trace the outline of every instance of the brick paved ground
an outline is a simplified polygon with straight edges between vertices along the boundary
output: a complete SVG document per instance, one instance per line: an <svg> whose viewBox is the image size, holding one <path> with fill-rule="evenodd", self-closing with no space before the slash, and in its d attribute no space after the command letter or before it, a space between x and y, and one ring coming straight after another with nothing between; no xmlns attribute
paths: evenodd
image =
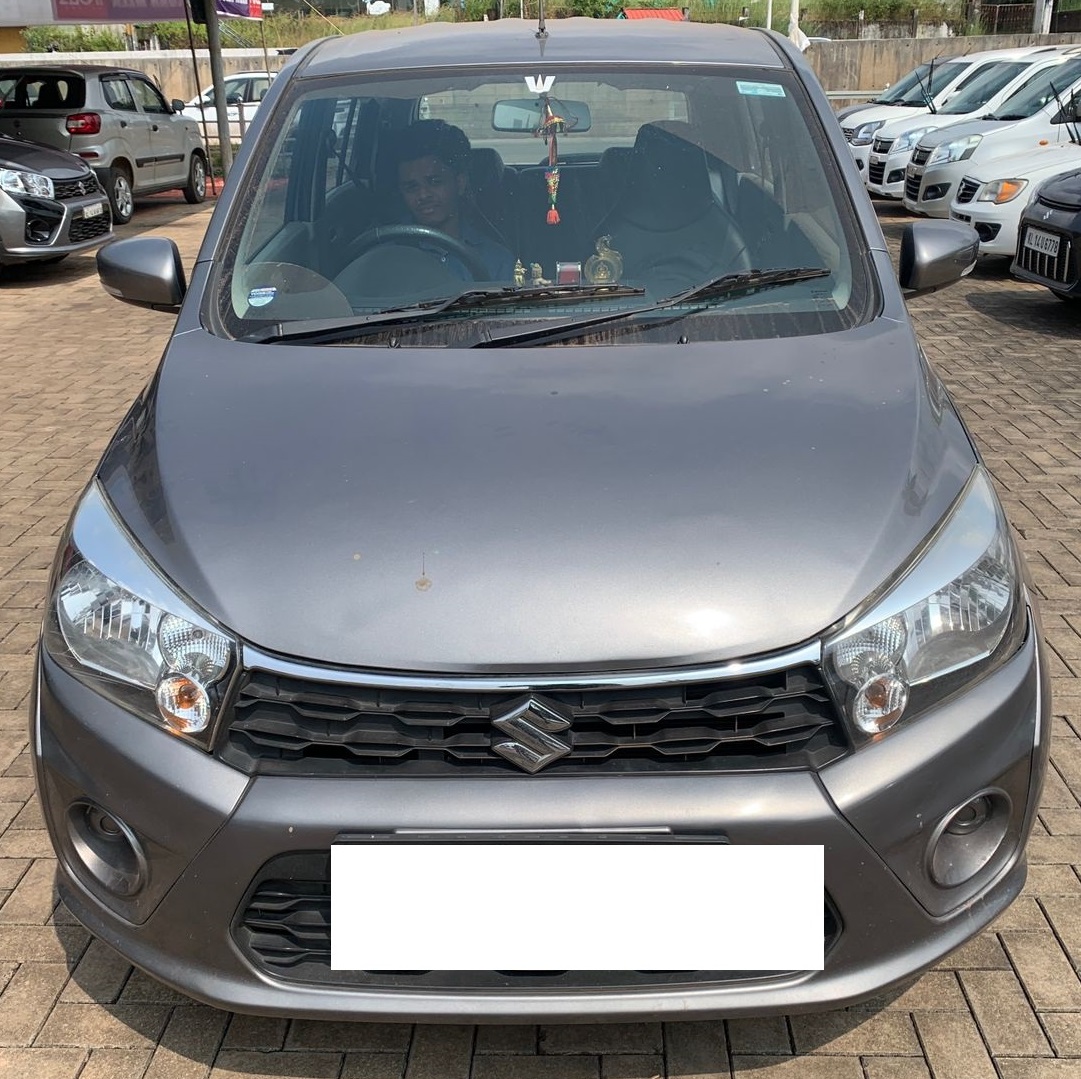
<svg viewBox="0 0 1081 1079"><path fill-rule="evenodd" d="M53 896L51 854L32 793L25 729L31 658L46 571L67 511L112 429L156 362L172 319L121 305L103 296L86 255L53 269L23 271L0 286L0 377L6 388L0 445L0 1076L9 1079L193 1079L258 1076L369 1079L646 1079L653 1076L813 1079L1081 1079L1081 680L1081 312L998 272L983 271L950 291L911 302L923 341L968 418L999 484L1042 594L1055 688L1053 765L1031 854L1032 867L1026 892L1001 921L899 997L878 1006L787 1020L531 1027L349 1025L233 1016L194 1004L142 976L80 928ZM190 260L208 212L164 203L135 221L175 237ZM894 238L905 218L885 207L883 221Z"/></svg>

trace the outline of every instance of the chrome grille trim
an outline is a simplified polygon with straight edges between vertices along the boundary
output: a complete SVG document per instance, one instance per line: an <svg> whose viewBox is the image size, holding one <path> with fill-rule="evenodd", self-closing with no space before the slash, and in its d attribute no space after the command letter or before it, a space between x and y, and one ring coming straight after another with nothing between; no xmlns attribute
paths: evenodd
<svg viewBox="0 0 1081 1079"><path fill-rule="evenodd" d="M958 191L957 200L960 203L970 203L981 185L979 181L966 177L963 178Z"/></svg>

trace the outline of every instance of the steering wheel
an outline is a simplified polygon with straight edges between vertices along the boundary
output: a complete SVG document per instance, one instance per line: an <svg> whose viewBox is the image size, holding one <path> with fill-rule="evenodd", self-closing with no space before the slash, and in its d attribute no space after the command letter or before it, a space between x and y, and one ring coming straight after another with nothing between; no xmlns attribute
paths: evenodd
<svg viewBox="0 0 1081 1079"><path fill-rule="evenodd" d="M415 224L396 224L369 229L347 244L345 265L348 265L373 248L384 244L403 244L419 247L429 244L454 257L464 265L474 280L489 280L490 273L478 254L460 240L434 228Z"/></svg>

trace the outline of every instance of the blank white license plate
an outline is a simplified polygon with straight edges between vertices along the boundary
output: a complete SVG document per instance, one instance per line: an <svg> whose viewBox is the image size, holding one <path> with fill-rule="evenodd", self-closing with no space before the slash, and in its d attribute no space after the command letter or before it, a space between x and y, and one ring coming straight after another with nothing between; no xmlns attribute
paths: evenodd
<svg viewBox="0 0 1081 1079"><path fill-rule="evenodd" d="M1059 255L1060 237L1054 234L1030 227L1026 229L1023 245L1026 248L1054 258Z"/></svg>
<svg viewBox="0 0 1081 1079"><path fill-rule="evenodd" d="M84 207L82 213L83 218L91 218L99 216L104 212L104 203L98 203Z"/></svg>
<svg viewBox="0 0 1081 1079"><path fill-rule="evenodd" d="M678 843L661 841L645 843L594 842L480 843L458 842L349 842L331 846L331 967L336 970L811 970L823 969L823 847L814 845L742 846L719 843Z"/></svg>

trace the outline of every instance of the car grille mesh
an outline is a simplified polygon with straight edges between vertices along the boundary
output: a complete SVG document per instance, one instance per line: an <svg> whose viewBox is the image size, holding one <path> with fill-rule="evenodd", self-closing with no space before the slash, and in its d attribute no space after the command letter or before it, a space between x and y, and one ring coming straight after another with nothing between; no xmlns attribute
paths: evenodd
<svg viewBox="0 0 1081 1079"><path fill-rule="evenodd" d="M905 181L905 197L913 202L918 202L922 176L922 174L915 174L907 173Z"/></svg>
<svg viewBox="0 0 1081 1079"><path fill-rule="evenodd" d="M74 242L79 242L97 237L105 234L109 231L111 220L110 215L107 211L94 218L79 218L71 222L68 232L70 240Z"/></svg>
<svg viewBox="0 0 1081 1079"><path fill-rule="evenodd" d="M880 162L870 161L868 167L868 179L871 184L881 185L884 177L885 169L885 162Z"/></svg>
<svg viewBox="0 0 1081 1079"><path fill-rule="evenodd" d="M96 193L100 190L97 180L93 173L81 179L66 181L53 181L54 197L61 201Z"/></svg>
<svg viewBox="0 0 1081 1079"><path fill-rule="evenodd" d="M891 138L880 138L876 137L873 143L873 152L880 154L889 154L895 140Z"/></svg>
<svg viewBox="0 0 1081 1079"><path fill-rule="evenodd" d="M249 960L262 970L278 978L309 983L404 989L463 988L533 988L640 987L772 979L794 972L701 971L345 971L331 970L331 909L329 853L319 851L282 854L265 864L250 888L233 925L233 938ZM828 953L841 934L841 924L827 896L823 908L824 951Z"/></svg>
<svg viewBox="0 0 1081 1079"><path fill-rule="evenodd" d="M848 127L842 126L842 133L846 141L847 142L851 143L854 137L855 131L855 127Z"/></svg>
<svg viewBox="0 0 1081 1079"><path fill-rule="evenodd" d="M931 154L931 150L927 148L923 148L917 147L913 152L911 159L911 164L921 166L927 163Z"/></svg>
<svg viewBox="0 0 1081 1079"><path fill-rule="evenodd" d="M958 191L957 200L960 203L966 203L971 202L980 185L979 181L973 180L969 178L964 178L961 183Z"/></svg>
<svg viewBox="0 0 1081 1079"><path fill-rule="evenodd" d="M541 691L532 696L567 716L571 727L559 737L571 746L570 752L543 769L543 774L647 773L662 771L723 771L819 767L847 752L844 728L818 670L810 665L750 677L630 688L593 687ZM393 774L397 775L524 774L492 749L493 743L507 738L492 723L528 698L520 692L460 690L452 688L395 689L295 679L262 671L247 671L234 695L227 729L217 751L224 761L250 772L291 775Z"/></svg>
<svg viewBox="0 0 1081 1079"><path fill-rule="evenodd" d="M1072 258L1072 246L1070 238L1064 235L1060 236L1059 251L1057 257L1025 247L1024 241L1028 231L1027 225L1022 232L1021 240L1018 246L1018 262L1023 269L1043 279L1063 285L1074 285L1076 278Z"/></svg>

